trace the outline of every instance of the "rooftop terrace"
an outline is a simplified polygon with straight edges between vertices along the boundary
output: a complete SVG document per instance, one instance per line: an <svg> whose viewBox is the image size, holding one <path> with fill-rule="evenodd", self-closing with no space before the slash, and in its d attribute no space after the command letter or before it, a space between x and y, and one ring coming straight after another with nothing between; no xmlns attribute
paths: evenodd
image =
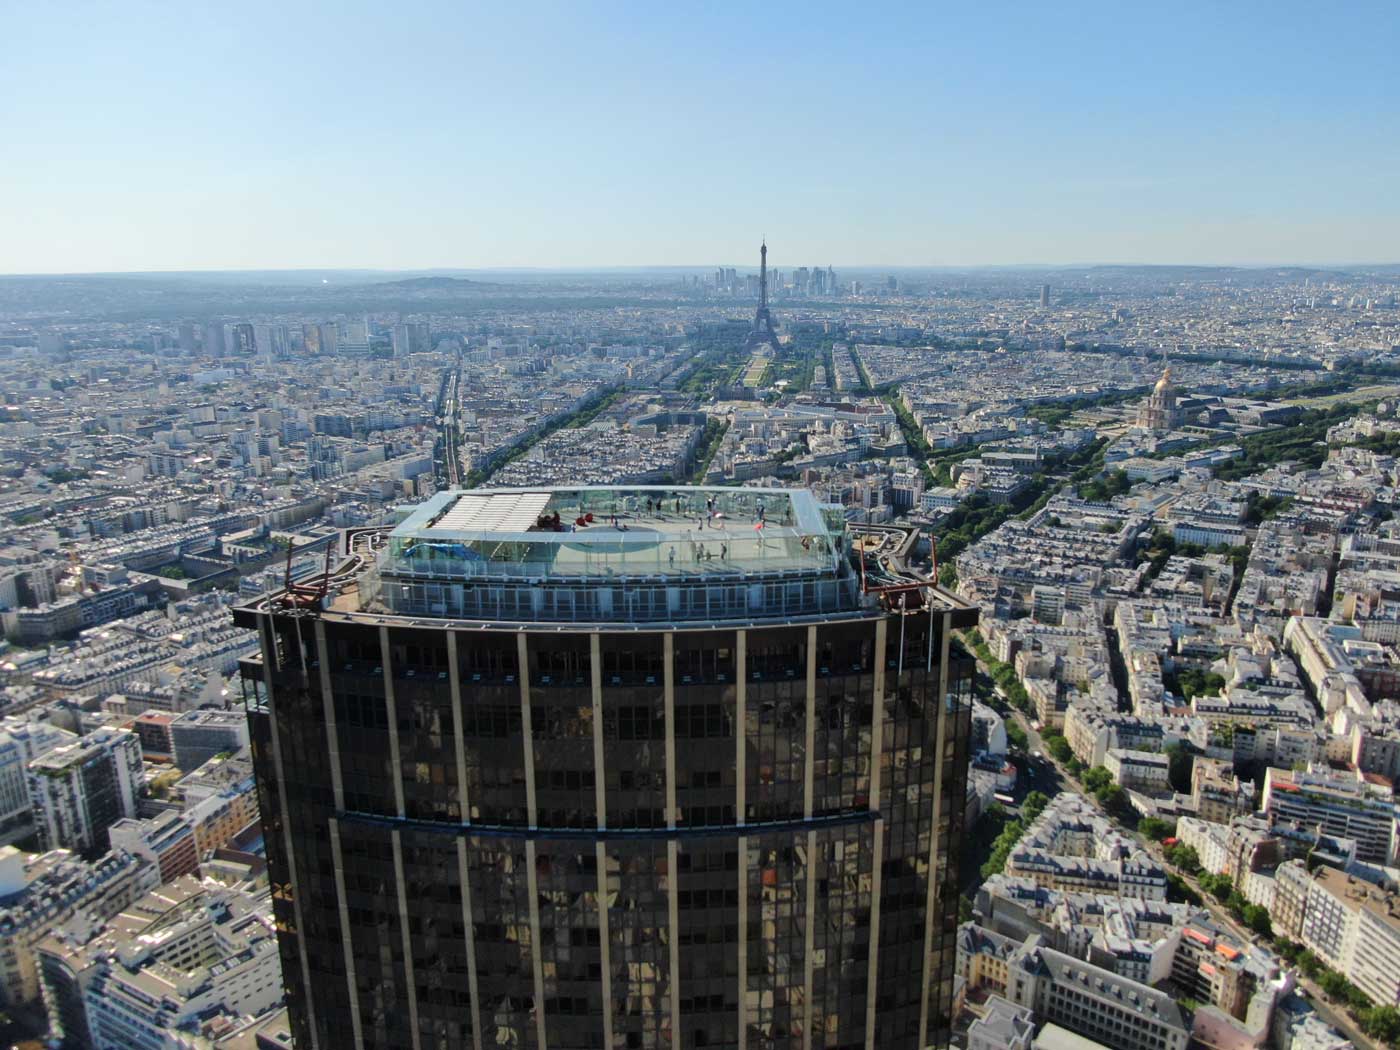
<svg viewBox="0 0 1400 1050"><path fill-rule="evenodd" d="M630 628L872 617L896 607L914 614L929 600L958 614L957 627L975 624L976 610L929 582L920 566L908 564L917 537L911 531L887 526L847 527L842 508L821 503L808 490L632 485L446 491L401 512L397 526L347 529L342 550L346 560L320 584L303 582L254 601L253 607L316 606L327 619L434 619L475 627L514 628L533 622L555 629ZM244 626L251 608L235 612Z"/></svg>
<svg viewBox="0 0 1400 1050"><path fill-rule="evenodd" d="M859 612L861 603L841 508L821 505L808 490L641 486L445 491L412 509L389 534L372 569L359 578L359 609L412 615L509 621L620 622L744 619Z"/></svg>
<svg viewBox="0 0 1400 1050"><path fill-rule="evenodd" d="M389 536L387 567L407 575L570 577L644 576L685 577L701 574L785 571L836 571L842 545L844 518L839 508L824 506L807 490L676 487L598 487L563 489L446 491L415 507Z"/></svg>

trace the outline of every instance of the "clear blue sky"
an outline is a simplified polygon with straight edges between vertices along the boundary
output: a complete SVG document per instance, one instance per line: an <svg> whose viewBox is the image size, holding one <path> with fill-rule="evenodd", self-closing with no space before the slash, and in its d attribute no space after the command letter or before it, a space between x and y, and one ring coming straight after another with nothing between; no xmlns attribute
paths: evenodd
<svg viewBox="0 0 1400 1050"><path fill-rule="evenodd" d="M1343 262L1400 260L1400 3L1232 3L836 4L335 3L47 4L0 0L0 273L204 268L584 266L747 263L765 233L776 264L960 265L1077 262Z"/></svg>

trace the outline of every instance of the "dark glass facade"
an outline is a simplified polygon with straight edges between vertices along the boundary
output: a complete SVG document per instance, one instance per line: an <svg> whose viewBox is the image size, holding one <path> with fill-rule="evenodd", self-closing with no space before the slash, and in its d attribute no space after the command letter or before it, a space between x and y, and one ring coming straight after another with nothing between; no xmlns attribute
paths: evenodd
<svg viewBox="0 0 1400 1050"><path fill-rule="evenodd" d="M302 1050L360 1047L418 1050L458 1048L924 1048L947 1038L957 914L956 874L967 765L971 667L948 657L948 631L975 621L975 611L934 607L809 622L666 630L506 629L337 613L299 616L264 604L238 613L262 635L262 658L245 661L243 673L292 1022Z"/></svg>

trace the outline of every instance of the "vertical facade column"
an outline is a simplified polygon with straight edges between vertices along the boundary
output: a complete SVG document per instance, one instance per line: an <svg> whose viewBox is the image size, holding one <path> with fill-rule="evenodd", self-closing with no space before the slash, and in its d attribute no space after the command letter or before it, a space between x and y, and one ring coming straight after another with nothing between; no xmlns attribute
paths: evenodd
<svg viewBox="0 0 1400 1050"><path fill-rule="evenodd" d="M603 699L600 634L593 632L590 636L591 693L593 730L593 758L594 762L596 827L601 830L606 828L606 785L605 746L603 716Z"/></svg>
<svg viewBox="0 0 1400 1050"><path fill-rule="evenodd" d="M330 672L330 658L324 620L317 618L314 623L314 633L319 669L319 679L325 725L326 740L334 803L337 812L344 812L344 794L338 732Z"/></svg>
<svg viewBox="0 0 1400 1050"><path fill-rule="evenodd" d="M468 858L468 845L465 834L457 839L458 871L461 888L462 912L465 934L473 1046L473 1050L483 1050L477 963L475 945L473 911Z"/></svg>
<svg viewBox="0 0 1400 1050"><path fill-rule="evenodd" d="M379 629L384 692L387 715L390 756L396 811L399 818L405 818L406 812L402 774L402 759L399 742L397 713L392 664L392 655L388 628L382 625Z"/></svg>
<svg viewBox="0 0 1400 1050"><path fill-rule="evenodd" d="M936 739L935 748L933 812L928 859L928 884L926 906L926 919L919 1033L919 1046L926 1045L930 1008L929 999L931 984L930 973L935 921L942 904L941 897L942 892L937 865L940 843L939 828L941 817L945 743L947 722L948 664L951 629L951 610L941 614L941 631L937 694L934 700L936 704ZM930 611L929 630L933 629L933 612Z"/></svg>
<svg viewBox="0 0 1400 1050"><path fill-rule="evenodd" d="M876 621L874 647L876 653L873 686L869 795L871 812L879 812L881 804L881 776L884 751L883 736L885 698L885 661L884 650L887 639L887 622L883 619Z"/></svg>
<svg viewBox="0 0 1400 1050"><path fill-rule="evenodd" d="M305 939L305 926L301 903L301 886L291 833L291 824L286 792L286 776L276 712L278 701L273 682L272 669L276 661L276 642L271 615L263 615L258 618L263 661L264 686L269 707L268 714L274 764L278 787L279 806L289 873L291 880L292 899L297 931L298 954L302 973L309 1032L313 1050L319 1050L319 1037L317 1032L315 1000Z"/></svg>
<svg viewBox="0 0 1400 1050"><path fill-rule="evenodd" d="M363 1029L357 989L357 981L345 883L343 858L338 817L330 817L329 822L329 833L333 859L342 946L350 1008L353 1045L358 1050L363 1048Z"/></svg>
<svg viewBox="0 0 1400 1050"><path fill-rule="evenodd" d="M675 719L674 666L674 633L666 632L663 637L663 662L664 743L666 774L665 798L667 827L674 830L678 825Z"/></svg>
<svg viewBox="0 0 1400 1050"><path fill-rule="evenodd" d="M674 642L674 633L669 631L663 634L663 686L666 780L666 808L668 829L673 832L667 839L669 956L669 992L672 1038L673 1045L681 1045L680 1004L679 900L678 895L679 863L679 845L674 833L678 823L676 750L675 745Z"/></svg>
<svg viewBox="0 0 1400 1050"><path fill-rule="evenodd" d="M814 941L816 921L816 887L817 833L815 829L807 831L806 848L804 942L804 963L803 1044L804 1050L812 1050L812 1029L814 1013Z"/></svg>
<svg viewBox="0 0 1400 1050"><path fill-rule="evenodd" d="M748 904L747 889L748 851L748 836L740 835L737 841L738 893L737 923L738 927L738 1025L737 1042L738 1050L747 1050L748 1005L748 957L747 946Z"/></svg>
<svg viewBox="0 0 1400 1050"><path fill-rule="evenodd" d="M458 657L458 639L456 631L448 631L446 638L450 694L453 724L454 747L460 812L459 819L462 824L471 823L471 812L465 744L465 724Z"/></svg>
<svg viewBox="0 0 1400 1050"><path fill-rule="evenodd" d="M614 1030L610 939L608 909L608 856L605 843L601 841L595 842L595 856L597 872L598 919L599 923L601 982L601 995L603 1014L604 1048L612 1049L614 1042Z"/></svg>
<svg viewBox="0 0 1400 1050"><path fill-rule="evenodd" d="M338 817L328 820L338 904L340 931L350 1009L353 1043L356 1050L363 1050L363 1032L344 875L344 864ZM330 673L329 650L324 621L318 618L314 623L314 634L317 653L327 748L335 809L338 814L345 812L344 795L338 732Z"/></svg>
<svg viewBox="0 0 1400 1050"><path fill-rule="evenodd" d="M537 828L537 808L529 677L529 658L526 635L522 632L517 637L518 675L522 723L523 753L522 758L526 789L527 823L531 829Z"/></svg>
<svg viewBox="0 0 1400 1050"><path fill-rule="evenodd" d="M747 1050L748 958L747 836L740 834L737 841L738 910L737 914L738 986L738 1019L737 1042L738 1050ZM746 662L746 631L740 629L736 634L736 708L735 712L736 784L735 791L736 823L741 829L746 823L746 787L747 729L746 706L747 675Z"/></svg>
<svg viewBox="0 0 1400 1050"><path fill-rule="evenodd" d="M804 1050L811 1050L814 1009L814 969L816 910L817 835L815 829L809 829L807 836L806 878L805 882L803 1044ZM804 819L811 822L815 807L816 680L817 626L813 624L808 627L807 636L804 761Z"/></svg>
<svg viewBox="0 0 1400 1050"><path fill-rule="evenodd" d="M736 640L736 710L735 714L736 768L735 800L736 804L736 823L741 826L746 824L747 756L747 736L746 697L747 687L746 646L747 632L739 629Z"/></svg>
<svg viewBox="0 0 1400 1050"><path fill-rule="evenodd" d="M817 629L815 625L810 625L807 632L807 653L805 683L804 789L804 819L811 820L814 815L815 797L816 691L816 661Z"/></svg>
<svg viewBox="0 0 1400 1050"><path fill-rule="evenodd" d="M482 1050L481 1019L474 925L472 910L468 842L465 833L457 838L458 872L461 897L467 965L473 1050ZM461 689L457 631L448 631L446 638L455 753L460 808L459 819L464 826L471 823L470 795L465 747L465 723Z"/></svg>
<svg viewBox="0 0 1400 1050"><path fill-rule="evenodd" d="M407 889L405 879L400 828L394 828L391 834L398 903L402 950L404 958L404 972L408 1005L411 1042L414 1050L421 1050L419 1023L419 1013L412 943L408 919Z"/></svg>
<svg viewBox="0 0 1400 1050"><path fill-rule="evenodd" d="M545 1002L545 989L543 971L541 922L540 917L536 841L531 837L526 843L528 909L531 939L531 953L534 989L535 1019L538 1046L543 1050L548 1047ZM527 824L532 831L538 827L538 817L534 763L528 644L526 635L522 632L517 637L518 672L522 721L522 757L526 788Z"/></svg>
<svg viewBox="0 0 1400 1050"><path fill-rule="evenodd" d="M865 1032L865 1050L875 1050L879 936L880 928L882 869L883 863L884 818L876 818L873 827L871 897L867 969L867 980Z"/></svg>
<svg viewBox="0 0 1400 1050"><path fill-rule="evenodd" d="M868 946L865 1039L866 1050L875 1050L877 992L879 973L878 965L884 836L884 820L877 816L873 828L871 898L871 915ZM881 809L884 709L885 655L884 651L887 638L887 621L882 618L875 624L873 693L869 779L869 809L878 815Z"/></svg>
<svg viewBox="0 0 1400 1050"><path fill-rule="evenodd" d="M534 990L534 1007L536 1031L538 1046L542 1050L548 1047L546 1017L546 1001L543 971L541 921L540 917L536 843L532 838L526 842L527 876L529 899L528 911L531 936L531 954Z"/></svg>
<svg viewBox="0 0 1400 1050"><path fill-rule="evenodd" d="M595 844L601 980L601 994L603 1014L604 1048L612 1050L614 1037L611 960L608 905L608 857L605 843L600 838ZM593 631L590 635L590 656L593 728L596 825L600 832L607 827L606 801L607 797L603 713L603 700L600 635Z"/></svg>

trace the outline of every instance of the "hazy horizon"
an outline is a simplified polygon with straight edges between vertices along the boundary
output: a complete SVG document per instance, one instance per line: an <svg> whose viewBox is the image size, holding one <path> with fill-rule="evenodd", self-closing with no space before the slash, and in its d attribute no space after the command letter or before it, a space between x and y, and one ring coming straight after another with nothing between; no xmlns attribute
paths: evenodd
<svg viewBox="0 0 1400 1050"><path fill-rule="evenodd" d="M414 266L394 267L372 266L301 266L293 267L259 266L228 268L5 272L0 278L123 277L167 277L213 275L319 275L330 274L422 277L469 275L519 275L696 274L705 274L722 267L758 271L758 261L722 260L703 264L672 263L558 266L538 265L495 266ZM830 262L826 260L798 260L788 264L775 259L770 249L770 269L786 272L798 266L829 265L838 272L857 273L1052 273L1082 270L1212 269L1258 271L1299 269L1347 273L1372 269L1383 270L1400 269L1400 256L1395 260L1359 261L1198 262L1184 261L1143 262L1085 261L1050 263L916 264Z"/></svg>

